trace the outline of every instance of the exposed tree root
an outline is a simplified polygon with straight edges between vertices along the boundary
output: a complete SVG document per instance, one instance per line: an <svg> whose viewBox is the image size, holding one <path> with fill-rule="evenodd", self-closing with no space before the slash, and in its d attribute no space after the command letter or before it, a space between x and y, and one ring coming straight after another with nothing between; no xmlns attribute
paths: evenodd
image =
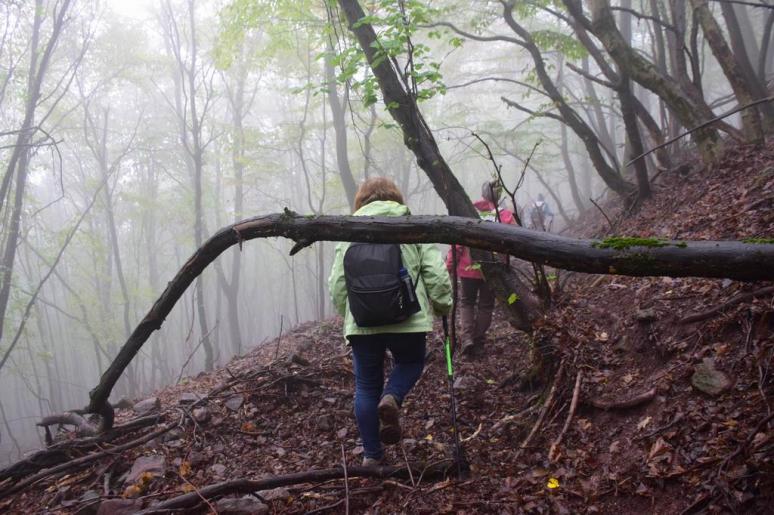
<svg viewBox="0 0 774 515"><path fill-rule="evenodd" d="M8 479L15 481L39 471L65 462L72 459L73 451L83 451L93 447L98 444L109 442L132 431L155 424L159 421L159 414L134 419L120 425L115 426L109 431L98 436L80 438L56 442L47 449L39 451L24 459L10 465L0 471L0 482Z"/></svg>
<svg viewBox="0 0 774 515"><path fill-rule="evenodd" d="M532 429L520 446L515 455L514 459L518 459L525 448L527 448L532 439L541 426L555 395L558 384L561 380L564 369L564 360L560 364L549 393L546 399L539 415Z"/></svg>
<svg viewBox="0 0 774 515"><path fill-rule="evenodd" d="M579 399L580 387L582 383L582 370L579 370L577 374L571 403L565 423L560 433L550 446L549 453L549 461L554 461L556 457L556 450L569 427L572 419L577 408L578 401Z"/></svg>
<svg viewBox="0 0 774 515"><path fill-rule="evenodd" d="M106 456L113 455L138 446L156 438L176 427L180 425L180 421L163 426L157 430L131 441L100 452L95 453L48 468L41 471L0 491L0 500L25 489L37 482L48 477L70 471L79 469L92 463Z"/></svg>
<svg viewBox="0 0 774 515"><path fill-rule="evenodd" d="M46 431L46 439L48 446L53 443L49 429L50 425L71 425L76 427L77 434L85 436L91 436L97 434L98 428L82 416L73 412L68 412L60 414L52 415L44 417L41 421L36 424L37 426L44 427Z"/></svg>

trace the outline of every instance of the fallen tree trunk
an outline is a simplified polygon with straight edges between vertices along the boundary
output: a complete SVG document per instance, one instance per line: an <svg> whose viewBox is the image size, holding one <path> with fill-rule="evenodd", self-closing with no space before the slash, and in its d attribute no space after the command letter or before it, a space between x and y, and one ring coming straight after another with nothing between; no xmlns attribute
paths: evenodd
<svg viewBox="0 0 774 515"><path fill-rule="evenodd" d="M159 329L173 307L196 277L226 249L249 239L283 236L297 242L292 254L317 241L401 242L459 243L471 247L505 253L523 259L559 268L581 272L638 276L659 275L677 277L689 276L727 278L750 281L774 279L774 245L725 241L672 242L656 240L633 239L629 241L645 246L625 246L626 238L607 241L573 239L541 231L534 231L511 225L492 223L464 217L430 216L386 217L338 216L302 216L286 210L285 213L259 216L225 227L217 232L189 258L130 336L101 378L99 385L90 392L90 403L86 411L102 414L105 419L103 429L112 428L112 410L107 400L117 380L153 331Z"/></svg>

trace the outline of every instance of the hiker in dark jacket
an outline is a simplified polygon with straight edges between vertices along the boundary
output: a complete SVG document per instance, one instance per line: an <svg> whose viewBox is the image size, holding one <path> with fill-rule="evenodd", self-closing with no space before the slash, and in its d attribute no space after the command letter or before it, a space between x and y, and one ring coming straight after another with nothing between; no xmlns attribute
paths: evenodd
<svg viewBox="0 0 774 515"><path fill-rule="evenodd" d="M351 243L343 242L337 245L329 282L329 287L335 308L344 316L344 334L352 350L355 379L354 410L364 449L363 465L371 466L383 463L384 453L382 444L396 444L401 438L399 411L404 399L419 378L424 367L426 334L432 331L432 314L444 315L450 312L452 302L451 283L440 252L434 244L400 244L402 263L412 279L421 309L402 322L385 326L358 327L350 310L344 268L344 256ZM378 177L366 180L360 187L355 198L355 216L404 216L410 214L396 185L389 179ZM393 369L385 385L383 365L386 349L391 352L394 362Z"/></svg>
<svg viewBox="0 0 774 515"><path fill-rule="evenodd" d="M454 269L453 264L456 258L456 274L460 279L460 298L462 333L462 354L473 355L482 349L486 340L486 334L491 323L495 302L495 295L486 284L478 264L473 262L469 248L460 245L456 245L447 253L446 264L450 272ZM508 209L496 207L502 191L498 180L484 182L482 186L482 198L473 203L482 219L510 224L516 223L513 213Z"/></svg>

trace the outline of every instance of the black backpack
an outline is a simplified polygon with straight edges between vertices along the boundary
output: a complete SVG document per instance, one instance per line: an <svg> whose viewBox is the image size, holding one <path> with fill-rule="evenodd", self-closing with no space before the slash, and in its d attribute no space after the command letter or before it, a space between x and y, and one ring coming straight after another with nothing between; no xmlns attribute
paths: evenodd
<svg viewBox="0 0 774 515"><path fill-rule="evenodd" d="M358 326L365 327L388 325L401 322L421 310L412 279L402 264L400 245L396 244L351 243L344 256L344 271L350 310Z"/></svg>

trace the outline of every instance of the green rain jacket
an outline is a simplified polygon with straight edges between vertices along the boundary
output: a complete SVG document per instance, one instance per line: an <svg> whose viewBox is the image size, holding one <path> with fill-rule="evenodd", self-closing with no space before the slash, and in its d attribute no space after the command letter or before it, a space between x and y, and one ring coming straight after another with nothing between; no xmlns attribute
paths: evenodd
<svg viewBox="0 0 774 515"><path fill-rule="evenodd" d="M336 246L334 259L329 280L329 288L335 309L344 317L344 336L388 333L415 333L432 331L432 320L429 307L435 315L444 315L450 312L452 304L451 281L439 249L434 244L401 244L402 262L414 282L417 296L422 309L401 323L374 327L358 327L349 309L343 265L343 259L350 242L341 242ZM357 216L403 216L411 214L408 207L395 201L374 201L362 207L353 214Z"/></svg>

